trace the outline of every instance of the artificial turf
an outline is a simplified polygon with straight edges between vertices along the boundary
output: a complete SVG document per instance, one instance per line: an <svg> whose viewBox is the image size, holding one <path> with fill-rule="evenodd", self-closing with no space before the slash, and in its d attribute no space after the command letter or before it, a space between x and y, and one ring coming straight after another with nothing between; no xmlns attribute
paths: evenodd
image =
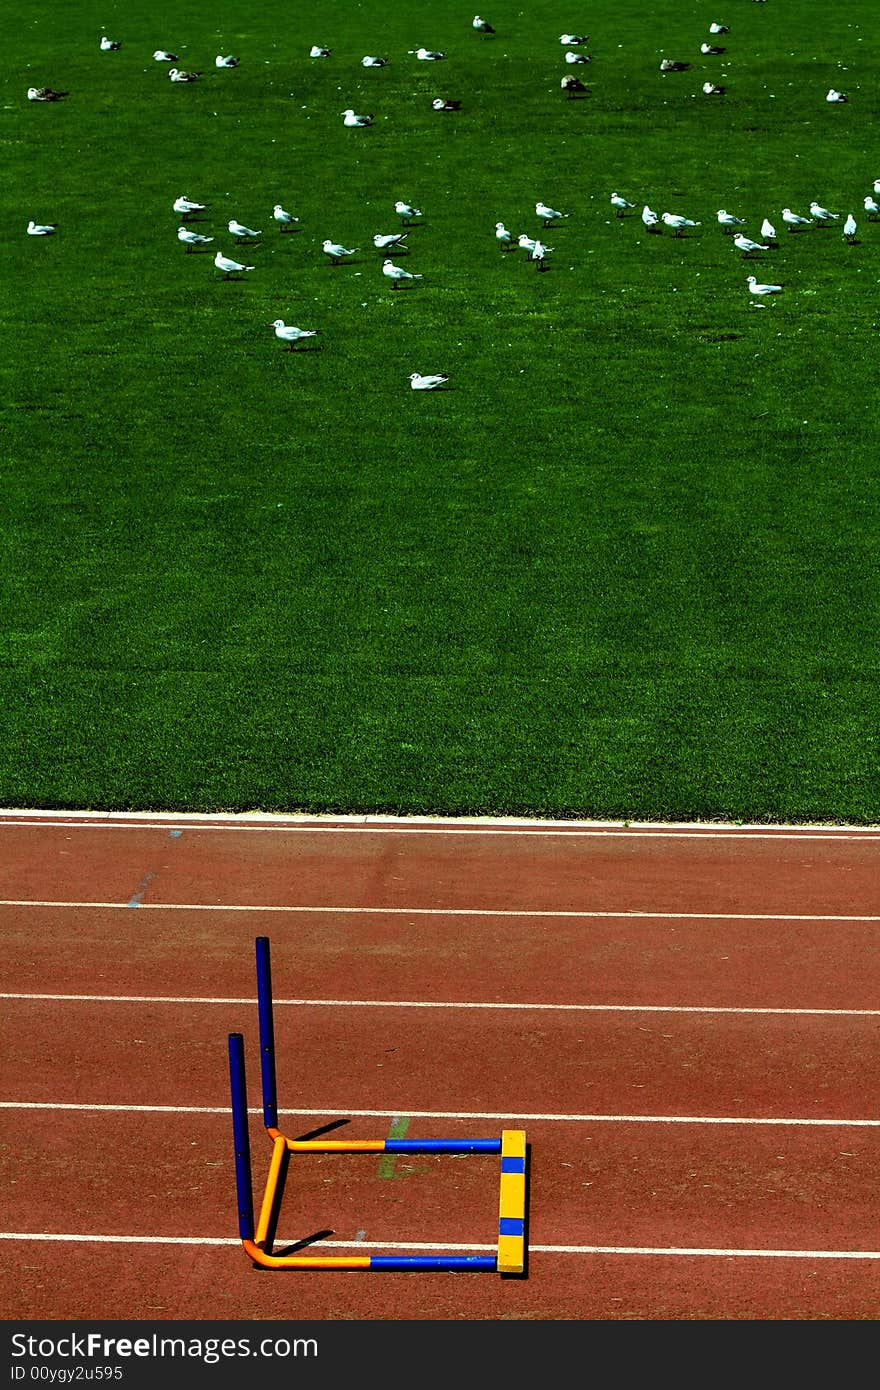
<svg viewBox="0 0 880 1390"><path fill-rule="evenodd" d="M876 1L769 3L593 3L579 21L567 0L492 5L493 38L472 32L472 5L299 0L251 7L9 0L0 128L5 164L2 395L1 804L18 807L501 814L596 818L868 823L879 821L877 284L880 279L880 228L862 210L879 172ZM424 279L392 291L371 234L399 230L398 197L424 210L401 263ZM715 221L720 206L746 218L749 236L769 216L780 243L750 267ZM687 237L646 234L638 216L614 217L610 192L700 221ZM779 213L816 200L859 221L854 246L833 226L786 234ZM215 238L205 252L187 253L176 239L178 194L207 204L194 228ZM494 240L496 220L553 247L544 273ZM277 318L320 331L316 349L285 353L268 325ZM568 67L558 35L586 22L592 63ZM153 49L171 48L200 81L173 85ZM785 287L760 310L745 289L748 272ZM225 226L231 216L265 232L258 247L236 247ZM409 372L449 372L450 390L412 393ZM257 267L227 282L211 263L216 248ZM730 24L723 56L700 55L712 19ZM359 249L350 263L332 267L320 247L326 237ZM301 219L295 232L282 235L270 217L278 201ZM533 209L539 198L570 215L544 231ZM70 90L60 103L29 103L28 85ZM371 128L345 129L342 109L374 112ZM25 236L28 219L59 224L54 237ZM568 100L559 81L574 72L589 94ZM661 75L661 57L689 60L688 72ZM410 56L420 44L446 52L439 64ZM434 113L433 96L460 99L460 112ZM701 95L707 76L727 85L722 99ZM216 71L214 54L232 52L241 66ZM124 43L119 53L98 50L103 31ZM364 53L389 57L387 68L363 69ZM829 86L848 92L848 104L826 104ZM313 42L332 48L330 59L309 59Z"/></svg>

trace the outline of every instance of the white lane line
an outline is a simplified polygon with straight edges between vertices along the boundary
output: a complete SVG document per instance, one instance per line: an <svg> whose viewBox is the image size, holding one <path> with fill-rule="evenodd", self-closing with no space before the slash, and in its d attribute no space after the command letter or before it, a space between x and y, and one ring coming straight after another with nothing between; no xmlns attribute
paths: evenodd
<svg viewBox="0 0 880 1390"><path fill-rule="evenodd" d="M880 1251L860 1250L772 1249L678 1247L529 1244L529 1254L556 1254L683 1257L866 1260L880 1260ZM0 1240L32 1242L60 1242L90 1244L121 1244L230 1247L240 1245L240 1241L234 1238L51 1233L0 1232ZM447 1243L347 1241L323 1240L299 1247L299 1254L318 1254L328 1249L349 1250L359 1253L365 1250L384 1251L495 1252L497 1245ZM301 1238L275 1239L275 1250L297 1245Z"/></svg>
<svg viewBox="0 0 880 1390"><path fill-rule="evenodd" d="M747 913L733 912L682 912L627 910L457 908L376 906L278 905L211 903L139 903L135 909L127 901L24 900L0 900L0 908L62 908L66 910L124 910L128 912L202 912L425 916L434 917L579 919L615 920L632 919L652 920L863 923L880 923L880 915Z"/></svg>
<svg viewBox="0 0 880 1390"><path fill-rule="evenodd" d="M281 1007L357 1008L567 1012L588 1013L647 1013L696 1015L768 1015L851 1017L880 1017L880 1009L858 1008L803 1008L760 1006L701 1006L508 1002L323 999L273 999L273 1005ZM237 997L159 996L20 992L0 992L0 999L27 1001L169 1005L245 1006L256 1007L257 998Z"/></svg>
<svg viewBox="0 0 880 1390"><path fill-rule="evenodd" d="M461 817L457 818L370 816L297 817L255 813L112 812L73 811L69 819L58 813L9 809L0 811L0 825L76 828L137 828L178 825L184 828L207 829L285 830L312 833L385 833L603 836L696 838L803 839L858 840L880 837L880 827L811 823L800 826L685 822L622 822L546 820L538 821L526 818Z"/></svg>
<svg viewBox="0 0 880 1390"><path fill-rule="evenodd" d="M655 1115L645 1114L600 1114L497 1112L462 1112L424 1111L407 1105L390 1110L324 1107L320 1109L282 1108L282 1118L326 1118L335 1116L382 1119L394 1119L404 1114L412 1118L439 1119L456 1121L473 1120L566 1123L622 1123L626 1124L772 1126L799 1127L880 1128L880 1118L831 1118ZM0 1110L100 1112L196 1115L231 1115L230 1106L181 1106L102 1103L67 1103L0 1100ZM263 1108L251 1106L248 1114L263 1116Z"/></svg>

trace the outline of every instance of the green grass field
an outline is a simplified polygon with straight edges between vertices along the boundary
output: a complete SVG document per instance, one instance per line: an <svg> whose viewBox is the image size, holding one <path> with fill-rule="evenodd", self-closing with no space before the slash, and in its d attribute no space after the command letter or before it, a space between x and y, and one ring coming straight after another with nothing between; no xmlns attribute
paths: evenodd
<svg viewBox="0 0 880 1390"><path fill-rule="evenodd" d="M877 1L592 3L581 17L567 0L492 4L493 39L472 32L473 4L298 2L251 7L9 0L2 101L4 264L2 384L1 804L24 807L504 814L596 818L874 823L880 820L878 329L880 229L862 209L880 172ZM425 278L395 292L382 275L372 233L399 231L398 197L424 209L403 264ZM546 272L496 245L494 223L538 235L537 198L571 214L543 235L553 249ZM750 267L715 221L718 207L779 228L779 246ZM647 235L638 217L613 217L610 192L702 222L687 238ZM785 234L780 209L806 212L811 199L858 219L857 245L845 244L838 225ZM171 203L182 193L208 205L195 228L215 238L207 253L185 253ZM320 331L319 350L285 353L268 326L276 318ZM557 36L581 25L592 64L569 68ZM173 85L153 49L171 48L202 80ZM216 248L256 265L242 281L225 281L211 262ZM231 216L265 232L257 248L236 248L225 227ZM748 272L785 287L759 310L745 286ZM412 371L451 373L450 390L412 393ZM712 19L730 24L724 56L700 56ZM320 245L328 237L361 249L351 263L331 267ZM60 103L29 103L29 85L70 90ZM270 217L278 201L302 220L283 236ZM342 109L375 113L370 129L344 129ZM591 95L567 100L559 79L574 72ZM59 224L54 237L25 236L28 219ZM460 98L460 113L434 113L432 96ZM408 56L420 44L448 53L440 64ZM660 75L661 57L691 61L689 72ZM723 99L702 96L705 77L727 84ZM240 55L238 69L215 70L216 53ZM123 41L121 52L98 51L102 32ZM391 59L382 70L360 66L368 52ZM830 85L849 93L847 105L825 103ZM313 42L332 47L327 61L307 57Z"/></svg>

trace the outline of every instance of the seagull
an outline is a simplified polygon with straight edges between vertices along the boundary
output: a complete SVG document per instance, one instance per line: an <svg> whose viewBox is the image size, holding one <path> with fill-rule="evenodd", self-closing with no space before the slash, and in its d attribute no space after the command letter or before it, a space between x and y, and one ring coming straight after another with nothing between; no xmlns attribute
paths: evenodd
<svg viewBox="0 0 880 1390"><path fill-rule="evenodd" d="M843 237L848 243L852 243L856 237L857 225L854 216L850 213L845 220L843 228Z"/></svg>
<svg viewBox="0 0 880 1390"><path fill-rule="evenodd" d="M674 71L678 72L688 70L691 65L687 62L669 59L662 59L660 65L660 69L661 73L673 72Z"/></svg>
<svg viewBox="0 0 880 1390"><path fill-rule="evenodd" d="M641 214L641 219L644 225L649 232L660 233L662 230L659 225L659 219L657 214L646 204L643 208Z"/></svg>
<svg viewBox="0 0 880 1390"><path fill-rule="evenodd" d="M168 75L171 81L177 83L190 83L199 79L202 75L200 71L187 71L178 69L174 67L169 70Z"/></svg>
<svg viewBox="0 0 880 1390"><path fill-rule="evenodd" d="M422 211L414 206L402 200L395 201L394 210L403 220L404 225L408 225L411 219L423 216Z"/></svg>
<svg viewBox="0 0 880 1390"><path fill-rule="evenodd" d="M520 248L526 250L531 254L535 249L538 244L537 240L530 238L524 233L518 236L517 243Z"/></svg>
<svg viewBox="0 0 880 1390"><path fill-rule="evenodd" d="M567 47L572 47L585 44L589 41L589 35L584 35L564 34L559 37L560 44Z"/></svg>
<svg viewBox="0 0 880 1390"><path fill-rule="evenodd" d="M230 55L217 55L215 58L215 66L218 68L233 68L239 65L240 58Z"/></svg>
<svg viewBox="0 0 880 1390"><path fill-rule="evenodd" d="M627 211L633 209L635 205L616 192L612 192L610 199L611 205L615 208L617 217L621 217L625 215Z"/></svg>
<svg viewBox="0 0 880 1390"><path fill-rule="evenodd" d="M496 31L493 26L476 14L472 21L472 28L478 32L487 35L494 35Z"/></svg>
<svg viewBox="0 0 880 1390"><path fill-rule="evenodd" d="M777 235L774 227L766 217L761 224L760 233L762 240L768 242L772 245L776 245Z"/></svg>
<svg viewBox="0 0 880 1390"><path fill-rule="evenodd" d="M831 103L845 103L848 101L848 97L842 92L838 91L832 87L828 91L825 98L826 102Z"/></svg>
<svg viewBox="0 0 880 1390"><path fill-rule="evenodd" d="M122 43L118 41L113 41L106 36L102 36L100 42L100 49L103 51L118 51L122 48Z"/></svg>
<svg viewBox="0 0 880 1390"><path fill-rule="evenodd" d="M569 97L579 93L584 93L588 90L582 81L574 75L567 75L562 78L560 83L561 89L567 93Z"/></svg>
<svg viewBox="0 0 880 1390"><path fill-rule="evenodd" d="M194 246L204 245L213 241L213 237L197 233L191 229L182 224L178 228L177 234L178 240L185 244L188 253Z"/></svg>
<svg viewBox="0 0 880 1390"><path fill-rule="evenodd" d="M557 221L567 218L570 215L554 209L542 202L538 201L535 205L535 212L537 216L543 219L543 225L546 227Z"/></svg>
<svg viewBox="0 0 880 1390"><path fill-rule="evenodd" d="M27 234L35 236L47 236L52 234L56 231L57 224L39 224L30 219L27 226Z"/></svg>
<svg viewBox="0 0 880 1390"><path fill-rule="evenodd" d="M564 59L567 64L584 64L589 63L593 60L590 55L570 50L565 53Z"/></svg>
<svg viewBox="0 0 880 1390"><path fill-rule="evenodd" d="M813 224L812 218L804 217L795 213L787 207L782 209L782 218L788 227L790 232L796 232L799 227L812 226Z"/></svg>
<svg viewBox="0 0 880 1390"><path fill-rule="evenodd" d="M743 254L743 258L748 258L754 253L770 250L769 246L752 240L738 232L734 238L734 244Z"/></svg>
<svg viewBox="0 0 880 1390"><path fill-rule="evenodd" d="M498 221L495 225L495 236L500 245L502 252L506 252L510 250L516 249L512 233L506 227L503 222Z"/></svg>
<svg viewBox="0 0 880 1390"><path fill-rule="evenodd" d="M717 219L722 228L733 230L737 227L745 225L746 220L729 213L724 209L719 209L717 213Z"/></svg>
<svg viewBox="0 0 880 1390"><path fill-rule="evenodd" d="M750 294L758 296L766 296L782 292L784 286L775 284L765 284L759 283L754 275L750 275L746 277Z"/></svg>
<svg viewBox="0 0 880 1390"><path fill-rule="evenodd" d="M876 220L880 213L880 206L874 198L869 195L864 198L864 207L868 215L869 220Z"/></svg>
<svg viewBox="0 0 880 1390"><path fill-rule="evenodd" d="M56 101L66 97L70 93L62 91L57 91L47 85L43 87L29 87L27 90L27 96L29 101L43 101L47 102Z"/></svg>
<svg viewBox="0 0 880 1390"><path fill-rule="evenodd" d="M152 55L155 61L174 63L179 62L178 55L165 50L155 50Z"/></svg>
<svg viewBox="0 0 880 1390"><path fill-rule="evenodd" d="M724 95L726 91L725 86L706 81L702 85L702 90L704 94L711 95Z"/></svg>
<svg viewBox="0 0 880 1390"><path fill-rule="evenodd" d="M282 234L286 229L293 230L293 223L299 223L300 219L291 214L283 208L280 204L276 204L273 208L272 215L274 220L279 223Z"/></svg>
<svg viewBox="0 0 880 1390"><path fill-rule="evenodd" d="M540 271L544 271L546 257L552 252L553 248L545 246L540 240L535 240L534 244L529 254L529 260L536 262L536 268Z"/></svg>
<svg viewBox="0 0 880 1390"><path fill-rule="evenodd" d="M255 267L251 265L246 265L225 256L219 251L215 254L214 261L214 265L220 270L224 272L224 277L228 279L230 275L253 270Z"/></svg>
<svg viewBox="0 0 880 1390"><path fill-rule="evenodd" d="M383 261L382 268L382 273L392 281L392 289L397 288L402 281L424 278L421 274L412 273L394 264L391 259L387 258Z"/></svg>
<svg viewBox="0 0 880 1390"><path fill-rule="evenodd" d="M270 324L275 331L275 336L288 344L287 351L295 351L297 343L304 339L317 336L318 330L304 330L292 325L286 325L280 317Z"/></svg>
<svg viewBox="0 0 880 1390"><path fill-rule="evenodd" d="M389 59L382 57L366 55L362 58L362 66L367 67L373 67L380 68L388 65Z"/></svg>
<svg viewBox="0 0 880 1390"><path fill-rule="evenodd" d="M431 50L421 47L414 51L410 50L409 53L414 53L417 59L424 61L438 61L446 58L446 54L441 51Z"/></svg>
<svg viewBox="0 0 880 1390"><path fill-rule="evenodd" d="M331 259L331 264L338 264L344 259L352 256L361 248L348 248L341 244L335 243L329 239L325 239L322 244L322 249Z"/></svg>
<svg viewBox="0 0 880 1390"><path fill-rule="evenodd" d="M257 240L262 234L262 230L255 230L248 227L232 218L227 224L228 230L236 239L239 244L243 242Z"/></svg>
<svg viewBox="0 0 880 1390"><path fill-rule="evenodd" d="M450 112L461 110L461 100L436 98L432 100L432 106L434 110Z"/></svg>
<svg viewBox="0 0 880 1390"><path fill-rule="evenodd" d="M430 374L424 375L417 372L410 373L410 381L411 389L416 390L433 390L442 387L449 379L448 374Z"/></svg>
<svg viewBox="0 0 880 1390"><path fill-rule="evenodd" d="M810 205L810 213L812 218L820 225L827 224L835 220L839 220L840 214L829 211L820 205L814 200Z"/></svg>
<svg viewBox="0 0 880 1390"><path fill-rule="evenodd" d="M880 195L880 179L875 179L873 182L873 191L875 195Z"/></svg>
<svg viewBox="0 0 880 1390"><path fill-rule="evenodd" d="M722 23L712 22L709 26L709 32L712 34L721 34L730 32L729 26Z"/></svg>
<svg viewBox="0 0 880 1390"><path fill-rule="evenodd" d="M726 48L719 46L715 46L705 42L701 44L700 50L702 55L720 55L726 52Z"/></svg>
<svg viewBox="0 0 880 1390"><path fill-rule="evenodd" d="M374 247L380 251L387 251L393 249L400 251L407 251L408 247L404 245L409 232L404 232L393 234L375 234L372 239Z"/></svg>
<svg viewBox="0 0 880 1390"><path fill-rule="evenodd" d="M193 201L187 197L182 195L175 200L173 204L173 210L179 214L181 214L184 221L190 213L205 210L206 205Z"/></svg>
<svg viewBox="0 0 880 1390"><path fill-rule="evenodd" d="M662 214L662 221L673 230L673 234L678 238L686 227L694 227L702 224L698 221L693 220L681 215L666 212Z"/></svg>
<svg viewBox="0 0 880 1390"><path fill-rule="evenodd" d="M318 45L313 45L310 49L309 56L312 58L330 58L332 50L330 48Z"/></svg>
<svg viewBox="0 0 880 1390"><path fill-rule="evenodd" d="M371 125L374 120L373 114L356 114L352 108L348 108L342 112L345 127L366 127Z"/></svg>

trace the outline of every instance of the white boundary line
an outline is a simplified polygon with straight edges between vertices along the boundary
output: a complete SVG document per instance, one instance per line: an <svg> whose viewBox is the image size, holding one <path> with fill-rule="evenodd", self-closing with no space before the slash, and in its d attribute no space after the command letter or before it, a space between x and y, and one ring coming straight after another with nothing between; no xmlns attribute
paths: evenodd
<svg viewBox="0 0 880 1390"><path fill-rule="evenodd" d="M497 1112L452 1112L419 1110L404 1106L391 1110L327 1107L320 1109L311 1109L282 1107L281 1114L285 1120L295 1117L327 1119L334 1116L392 1120L404 1115L414 1119L534 1123L589 1124L724 1125L729 1126L827 1128L880 1128L880 1118L760 1117L629 1114L592 1114ZM231 1106L185 1106L102 1103L23 1102L6 1100L0 1102L0 1111L71 1111L75 1112L230 1116ZM263 1117L262 1107L249 1106L248 1114Z"/></svg>
<svg viewBox="0 0 880 1390"><path fill-rule="evenodd" d="M529 1244L529 1254L556 1254L678 1257L873 1260L880 1259L880 1251L842 1250L770 1249L576 1245L553 1245ZM230 1237L135 1236L127 1235L7 1232L0 1232L0 1240L25 1242L60 1242L84 1244L116 1244L226 1247L240 1246L240 1240ZM381 1251L495 1252L498 1245L412 1242L341 1241L324 1240L303 1244L301 1237L274 1240L276 1250L286 1246L301 1246L299 1253L317 1254L329 1249L359 1252L367 1250Z"/></svg>
<svg viewBox="0 0 880 1390"><path fill-rule="evenodd" d="M880 1017L880 1009L864 1008L844 1008L752 1006L707 1006L513 1002L383 1000L301 998L272 999L275 1007L359 1008L445 1010L532 1011L590 1013L615 1013L701 1015L825 1016L846 1018L861 1017ZM46 993L38 992L0 992L0 1000L25 1001L205 1006L257 1006L257 998L233 997L163 996Z"/></svg>
<svg viewBox="0 0 880 1390"><path fill-rule="evenodd" d="M171 825L207 829L286 829L296 831L344 833L356 831L454 834L458 833L564 835L661 836L665 834L675 838L794 838L862 839L880 837L880 826L839 825L818 823L768 825L720 822L655 822L534 819L510 817L453 817L358 815L315 815L304 813L223 812L65 811L0 808L0 825L36 825L65 828L85 828L100 825L128 828Z"/></svg>
<svg viewBox="0 0 880 1390"><path fill-rule="evenodd" d="M716 921L854 923L880 923L880 915L798 914L722 912L681 912L634 910L455 908L385 906L253 904L203 903L150 903L138 901L0 900L0 908L53 908L93 910L121 910L140 913L168 911L180 912L369 915L488 918L587 919L610 920L639 919L671 921Z"/></svg>

